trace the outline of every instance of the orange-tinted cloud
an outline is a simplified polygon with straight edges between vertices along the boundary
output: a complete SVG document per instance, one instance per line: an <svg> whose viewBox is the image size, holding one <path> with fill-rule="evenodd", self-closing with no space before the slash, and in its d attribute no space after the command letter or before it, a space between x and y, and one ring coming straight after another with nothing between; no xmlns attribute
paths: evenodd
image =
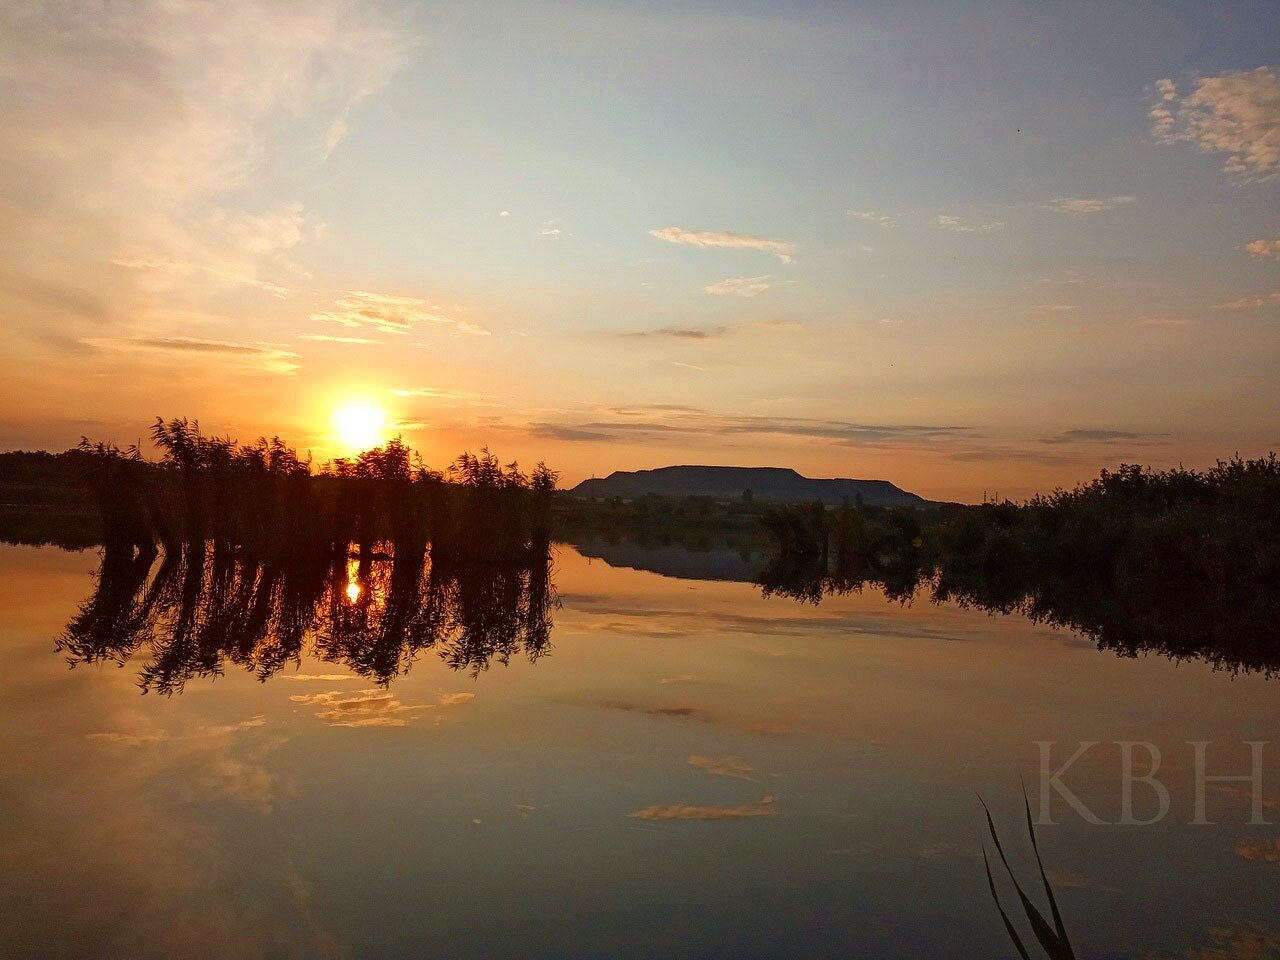
<svg viewBox="0 0 1280 960"><path fill-rule="evenodd" d="M632 818L650 821L663 821L678 820L693 821L736 820L777 815L778 811L773 795L767 794L758 803L735 805L700 805L688 804L654 805L640 809L630 814Z"/></svg>

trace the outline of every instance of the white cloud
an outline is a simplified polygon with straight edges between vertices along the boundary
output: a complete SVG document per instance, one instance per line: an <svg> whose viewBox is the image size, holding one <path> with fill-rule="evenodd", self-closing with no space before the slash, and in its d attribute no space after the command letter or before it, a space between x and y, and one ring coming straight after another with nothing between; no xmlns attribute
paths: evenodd
<svg viewBox="0 0 1280 960"><path fill-rule="evenodd" d="M423 299L361 291L348 291L335 301L329 309L311 314L311 319L334 323L351 328L372 328L389 334L407 334L420 324L431 324L452 327L456 332L477 335L488 335L488 331L481 326L445 315L434 305Z"/></svg>
<svg viewBox="0 0 1280 960"><path fill-rule="evenodd" d="M1280 174L1280 76L1267 66L1251 70L1195 79L1190 94L1180 98L1173 80L1163 79L1156 82L1156 101L1150 111L1153 134L1160 143L1190 142L1203 152L1228 154L1223 171L1244 181L1270 180Z"/></svg>
<svg viewBox="0 0 1280 960"><path fill-rule="evenodd" d="M1132 203L1137 199L1132 196L1115 196L1098 198L1054 198L1044 207L1055 212L1079 216L1111 210L1118 206Z"/></svg>
<svg viewBox="0 0 1280 960"><path fill-rule="evenodd" d="M959 232L985 232L1001 228L1005 225L1000 221L976 222L965 221L958 217L949 215L938 215L933 222L943 229Z"/></svg>
<svg viewBox="0 0 1280 960"><path fill-rule="evenodd" d="M709 248L732 248L757 250L775 255L783 263L793 263L795 245L789 242L764 238L753 235L728 232L693 230L677 227L668 227L649 231L652 236L670 243Z"/></svg>
<svg viewBox="0 0 1280 960"><path fill-rule="evenodd" d="M1263 259L1280 260L1280 237L1269 239L1258 239L1247 244L1245 250L1253 257L1257 259Z"/></svg>
<svg viewBox="0 0 1280 960"><path fill-rule="evenodd" d="M899 224L895 217L883 214L873 211L866 211L846 210L846 215L852 219L856 219L875 224L882 227L889 228L895 227Z"/></svg>
<svg viewBox="0 0 1280 960"><path fill-rule="evenodd" d="M746 297L753 297L772 288L775 284L770 274L752 277L731 277L708 285L704 288L706 293L713 295L728 295Z"/></svg>

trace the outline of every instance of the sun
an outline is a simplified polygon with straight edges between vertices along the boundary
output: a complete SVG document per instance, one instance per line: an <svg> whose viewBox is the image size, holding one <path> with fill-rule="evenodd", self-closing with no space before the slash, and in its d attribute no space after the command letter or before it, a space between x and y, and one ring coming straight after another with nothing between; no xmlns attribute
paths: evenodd
<svg viewBox="0 0 1280 960"><path fill-rule="evenodd" d="M384 410L372 403L364 401L354 401L345 404L335 410L332 416L333 425L339 442L347 452L361 452L380 446L386 441L387 417Z"/></svg>

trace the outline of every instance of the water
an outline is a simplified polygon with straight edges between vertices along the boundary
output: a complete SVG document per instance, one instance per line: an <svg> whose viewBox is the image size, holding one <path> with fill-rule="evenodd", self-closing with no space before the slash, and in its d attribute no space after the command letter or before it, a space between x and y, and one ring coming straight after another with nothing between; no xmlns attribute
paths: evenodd
<svg viewBox="0 0 1280 960"><path fill-rule="evenodd" d="M311 648L265 682L238 664L222 664L222 675L191 675L173 696L139 692L146 648L125 663L69 664L54 643L93 588L98 553L0 546L0 846L0 956L88 958L257 957L1013 957L987 886L980 853L987 836L977 795L987 799L1019 877L1034 879L1018 778L1038 793L1038 741L1054 741L1054 764L1065 762L1081 741L1099 741L1062 779L1097 815L1111 822L1121 814L1119 741L1149 741L1160 748L1171 813L1154 826L1092 825L1056 799L1053 826L1038 827L1041 849L1078 954L1083 957L1270 957L1279 947L1280 826L1250 826L1247 785L1221 784L1207 795L1212 826L1192 826L1193 741L1210 741L1210 772L1249 773L1248 740L1268 740L1280 718L1275 681L1160 657L1120 658L1067 631L920 599L906 606L869 590L807 606L739 581L750 558L615 547L589 558L571 546L556 547L554 579L560 600L547 647L532 661L522 648L484 670L452 669L430 648L385 687L354 675L349 658L317 659ZM1264 765L1268 819L1280 821L1280 748L1269 746ZM1156 811L1153 790L1139 783L1133 797L1139 818Z"/></svg>

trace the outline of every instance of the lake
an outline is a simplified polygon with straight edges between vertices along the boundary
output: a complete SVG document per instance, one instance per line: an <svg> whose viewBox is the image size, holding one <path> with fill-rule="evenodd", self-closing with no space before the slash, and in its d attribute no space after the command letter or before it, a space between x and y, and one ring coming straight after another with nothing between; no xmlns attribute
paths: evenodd
<svg viewBox="0 0 1280 960"><path fill-rule="evenodd" d="M987 800L1011 864L1031 896L1043 902L1023 814L1022 780L1038 812L1043 741L1057 770L1086 742L1097 741L1060 778L1101 825L1053 797L1053 821L1035 828L1047 871L1079 957L1279 957L1280 827L1252 824L1249 783L1210 782L1207 825L1194 825L1195 741L1206 742L1209 774L1251 774L1251 741L1268 741L1280 720L1277 681L1192 660L1118 656L1065 629L918 598L904 605L870 589L809 604L763 592L747 579L758 557L619 544L599 547L555 546L547 641L534 652L511 643L483 662L430 647L396 661L384 684L360 675L361 651L308 640L274 672L213 660L162 690L139 688L153 652L146 643L119 662L70 664L57 642L93 590L99 552L0 546L0 848L6 895L0 903L0 955L13 958L285 957L960 958L1015 956L988 889L981 850L992 845L978 797ZM1169 815L1150 825L1115 825L1122 813L1122 741L1155 745L1163 759L1155 781L1169 792ZM1263 753L1266 819L1280 822L1280 746ZM1134 819L1154 819L1160 797L1150 782L1133 784ZM353 571L348 601L379 603L384 589ZM1151 767L1146 746L1134 748L1136 778ZM1006 908L1018 912L1012 887L997 873Z"/></svg>

